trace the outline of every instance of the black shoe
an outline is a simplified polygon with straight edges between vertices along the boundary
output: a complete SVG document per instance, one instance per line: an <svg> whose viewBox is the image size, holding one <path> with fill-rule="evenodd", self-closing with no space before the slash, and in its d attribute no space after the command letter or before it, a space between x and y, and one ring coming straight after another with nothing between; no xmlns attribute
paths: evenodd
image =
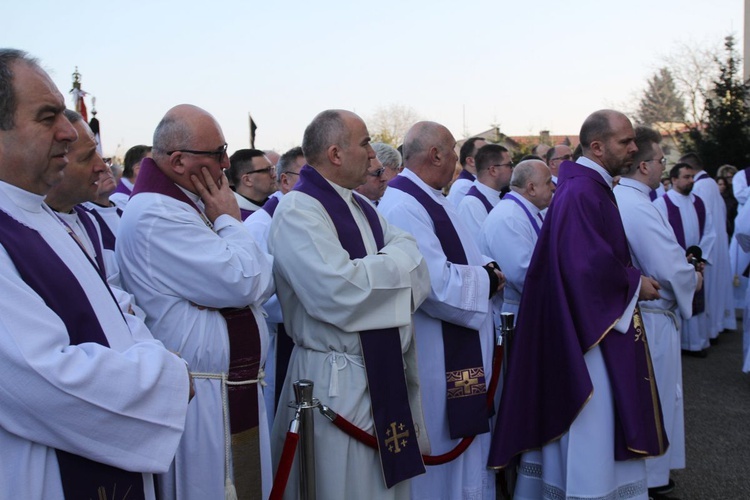
<svg viewBox="0 0 750 500"><path fill-rule="evenodd" d="M662 495L670 493L675 489L676 483L670 478L668 484L661 486L650 488L648 490L650 495L652 493L662 494Z"/></svg>
<svg viewBox="0 0 750 500"><path fill-rule="evenodd" d="M648 496L649 500L680 500L679 498L675 497L671 497L664 494L655 493L651 493L650 489L649 492Z"/></svg>
<svg viewBox="0 0 750 500"><path fill-rule="evenodd" d="M706 358L707 356L707 349L706 349L699 351L694 351L686 350L682 349L682 354L687 356L699 358Z"/></svg>
<svg viewBox="0 0 750 500"><path fill-rule="evenodd" d="M710 339L710 345L713 346L718 345L719 343L719 338L717 337L715 338Z"/></svg>

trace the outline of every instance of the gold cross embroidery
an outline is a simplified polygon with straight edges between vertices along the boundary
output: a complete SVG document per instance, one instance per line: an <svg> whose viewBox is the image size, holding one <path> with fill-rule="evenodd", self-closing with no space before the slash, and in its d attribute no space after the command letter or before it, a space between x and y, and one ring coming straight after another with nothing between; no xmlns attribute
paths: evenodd
<svg viewBox="0 0 750 500"><path fill-rule="evenodd" d="M390 452L395 453L400 453L401 450L406 447L408 441L404 438L408 438L410 434L408 430L405 430L405 427L403 423L396 424L396 422L392 422L389 429L385 432L388 437L385 441L385 444Z"/></svg>

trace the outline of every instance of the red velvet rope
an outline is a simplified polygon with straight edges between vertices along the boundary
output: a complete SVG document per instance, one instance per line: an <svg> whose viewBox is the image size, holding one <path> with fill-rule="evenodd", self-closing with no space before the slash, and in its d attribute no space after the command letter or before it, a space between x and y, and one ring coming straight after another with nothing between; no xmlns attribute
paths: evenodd
<svg viewBox="0 0 750 500"><path fill-rule="evenodd" d="M377 450L377 442L375 437L359 428L340 415L336 414L336 417L332 421L334 425L349 435L367 446ZM474 436L463 438L453 449L446 453L439 455L422 455L424 463L429 466L440 465L447 463L455 459L463 453L469 446L473 442ZM495 358L493 362L493 374L487 395L487 404L488 408L493 408L494 397L499 381L499 374L502 366L503 350L503 346L496 346L495 351Z"/></svg>
<svg viewBox="0 0 750 500"><path fill-rule="evenodd" d="M281 457L270 495L268 500L281 500L285 491L293 462L299 438L299 433L287 432L286 438Z"/></svg>

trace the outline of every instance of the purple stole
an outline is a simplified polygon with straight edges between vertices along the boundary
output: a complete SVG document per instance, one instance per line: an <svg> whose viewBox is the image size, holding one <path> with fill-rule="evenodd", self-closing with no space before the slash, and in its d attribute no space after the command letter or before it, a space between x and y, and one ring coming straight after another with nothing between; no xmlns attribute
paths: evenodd
<svg viewBox="0 0 750 500"><path fill-rule="evenodd" d="M750 167L743 169L743 171L745 175L746 181L746 185L749 186L750 186Z"/></svg>
<svg viewBox="0 0 750 500"><path fill-rule="evenodd" d="M244 209L240 207L241 217L242 221L244 221L255 211Z"/></svg>
<svg viewBox="0 0 750 500"><path fill-rule="evenodd" d="M649 197L652 202L656 200L658 196L657 192L655 189L651 189L649 193Z"/></svg>
<svg viewBox="0 0 750 500"><path fill-rule="evenodd" d="M0 243L5 249L25 283L31 287L60 318L65 325L72 345L91 343L109 346L107 339L87 297L79 282L64 262L37 231L26 226L0 209ZM69 499L101 498L100 491L109 496L115 492L133 499L144 499L144 488L142 475L100 463L60 450L56 450L64 496ZM48 269L55 269L54 279L50 279ZM39 332L29 334L44 334Z"/></svg>
<svg viewBox="0 0 750 500"><path fill-rule="evenodd" d="M457 175L457 179L463 179L468 180L472 182L476 179L476 177L465 169L462 169L458 176Z"/></svg>
<svg viewBox="0 0 750 500"><path fill-rule="evenodd" d="M389 488L401 481L426 472L419 449L409 403L399 332L397 327L358 332L364 360L378 449L386 485ZM347 204L325 178L309 165L305 165L300 171L299 180L293 189L315 198L324 208L334 224L340 243L352 259L364 258L368 255L359 229ZM376 212L368 202L354 192L352 196L365 214L379 251L385 245L383 230Z"/></svg>
<svg viewBox="0 0 750 500"><path fill-rule="evenodd" d="M526 206L511 192L510 192L504 196L503 199L509 199L513 201L522 208L531 224L538 238L540 232L540 227L536 219L532 215Z"/></svg>
<svg viewBox="0 0 750 500"><path fill-rule="evenodd" d="M272 218L280 200L280 197L272 196L261 208L266 211L269 215Z"/></svg>
<svg viewBox="0 0 750 500"><path fill-rule="evenodd" d="M116 237L102 216L95 210L91 210L84 208L88 213L94 216L100 228L102 239L102 245L105 250L110 250L114 251L115 247ZM117 209L118 216L121 216L122 212L120 209Z"/></svg>
<svg viewBox="0 0 750 500"><path fill-rule="evenodd" d="M697 182L703 180L712 178L704 171L702 171L698 173L698 175L699 177L694 178L694 182Z"/></svg>
<svg viewBox="0 0 750 500"><path fill-rule="evenodd" d="M261 491L258 439L259 414L258 405L258 383L239 385L227 384L227 389L232 448L234 482L238 496L253 495L260 497ZM251 309L224 308L219 311L226 320L229 344L229 367L227 379L230 383L257 379L261 360L259 329ZM198 206L170 179L163 173L151 158L143 158L141 168L131 197L144 192L156 193L173 198L191 206L199 214L203 215Z"/></svg>
<svg viewBox="0 0 750 500"><path fill-rule="evenodd" d="M118 193L122 193L127 195L131 195L132 193L131 189L128 188L122 181L123 180L119 180L115 190L114 192Z"/></svg>
<svg viewBox="0 0 750 500"><path fill-rule="evenodd" d="M276 383L275 388L275 402L277 406L279 403L283 386L283 382L286 376L289 362L294 343L291 338L287 333L285 329L284 323L278 323L276 337L277 341L276 346L276 353L275 376ZM272 196L262 207L272 219L281 197Z"/></svg>
<svg viewBox="0 0 750 500"><path fill-rule="evenodd" d="M613 192L599 173L590 168L567 161L561 165L559 186L552 201L531 260L520 303L518 321L489 456L489 467L505 467L513 457L527 450L540 448L566 433L592 395L593 384L583 356L596 345L600 347L612 392L614 407L613 458L619 461L662 454L668 446L646 337L637 307L627 334L611 331L636 292L640 279L640 272L632 266L626 238Z"/></svg>
<svg viewBox="0 0 750 500"><path fill-rule="evenodd" d="M450 437L454 439L478 435L489 431L489 414L486 397L487 391L479 332L442 320L442 329L446 375L447 414ZM468 263L462 244L450 218L444 208L411 180L403 176L398 176L390 181L389 186L402 191L412 196L424 207L431 219L442 249L448 261L454 264L467 265Z"/></svg>
<svg viewBox="0 0 750 500"><path fill-rule="evenodd" d="M74 209L77 214L80 221L92 243L95 254L94 258L99 272L106 281L106 271L103 259L102 250L102 244L100 240L98 232L96 230L96 226L92 221L88 215L88 211L80 205L76 205Z"/></svg>
<svg viewBox="0 0 750 500"><path fill-rule="evenodd" d="M683 249L687 249L684 230L680 214L680 210L671 200L666 194L663 197L667 208L668 220L674 231L678 243ZM699 237L702 238L704 233L706 218L706 212L705 205L700 197L694 194L694 206L698 218L699 226ZM695 292L693 299L693 315L699 314L705 311L705 291L702 287L700 291ZM708 178L707 176L700 179Z"/></svg>
<svg viewBox="0 0 750 500"><path fill-rule="evenodd" d="M493 206L484 195L479 190L474 184L468 191L466 195L469 196L473 196L481 201L488 213L492 210Z"/></svg>

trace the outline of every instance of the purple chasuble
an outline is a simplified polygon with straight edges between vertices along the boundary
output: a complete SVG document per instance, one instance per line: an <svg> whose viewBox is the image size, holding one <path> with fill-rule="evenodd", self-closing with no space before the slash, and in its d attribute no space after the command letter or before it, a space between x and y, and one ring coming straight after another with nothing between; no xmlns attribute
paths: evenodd
<svg viewBox="0 0 750 500"><path fill-rule="evenodd" d="M280 200L280 197L272 196L261 208L266 211L269 215L272 218Z"/></svg>
<svg viewBox="0 0 750 500"><path fill-rule="evenodd" d="M127 195L131 195L132 193L131 189L128 188L122 181L123 180L119 180L115 190L114 192L118 193L122 193Z"/></svg>
<svg viewBox="0 0 750 500"><path fill-rule="evenodd" d="M560 183L550 206L531 260L520 303L519 318L491 446L488 466L496 468L505 467L513 457L527 450L537 449L563 436L592 395L593 386L583 355L597 344L601 349L614 399L614 460L626 460L663 454L668 444L662 422L662 415L647 343L637 308L627 334L611 331L629 304L640 282L640 272L632 266L626 238L614 195L599 173L592 169L567 161L560 166Z"/></svg>
<svg viewBox="0 0 750 500"><path fill-rule="evenodd" d="M446 375L447 414L450 437L454 439L478 435L489 431L489 411L487 407L487 391L479 332L442 320L442 329ZM448 262L466 266L468 262L461 241L450 218L444 208L411 180L403 176L398 176L390 181L389 186L402 191L414 197L425 209L432 220L435 232Z"/></svg>
<svg viewBox="0 0 750 500"><path fill-rule="evenodd" d="M226 320L229 344L229 364L227 378L227 390L232 447L234 484L239 497L251 494L253 498L261 496L258 438L259 413L258 406L258 383L247 383L233 386L230 382L240 382L257 379L259 371L261 356L260 333L251 308L224 308L219 311ZM161 171L152 158L144 158L131 197L147 192L168 196L191 206L199 215L204 216L199 207L170 179Z"/></svg>
<svg viewBox="0 0 750 500"><path fill-rule="evenodd" d="M36 230L29 228L0 209L0 242L13 262L20 276L60 318L65 325L72 345L95 343L109 347L108 341L84 290L75 276L59 256ZM100 463L60 450L56 450L64 496L68 499L101 498L101 492L108 496L116 492L126 495L131 499L144 499L144 488L142 475ZM54 279L50 279L49 269L54 269Z"/></svg>
<svg viewBox="0 0 750 500"><path fill-rule="evenodd" d="M683 224L679 209L666 194L663 197L667 208L668 220L674 231L678 243L683 249L687 249ZM706 220L706 212L705 205L700 197L694 195L694 204L699 224L699 238L702 239L704 232ZM692 306L693 316L705 312L705 290L702 286L701 290L695 292L693 297Z"/></svg>
<svg viewBox="0 0 750 500"><path fill-rule="evenodd" d="M539 236L540 232L540 227L537 221L531 214L527 207L518 199L516 195L511 192L505 195L502 199L509 199L513 201L523 209L529 220L537 236Z"/></svg>
<svg viewBox="0 0 750 500"><path fill-rule="evenodd" d="M386 328L359 332L372 408L375 431L384 478L387 488L425 472L410 409L399 332L398 328ZM364 258L368 255L360 230L346 202L324 177L309 165L305 165L300 171L299 180L293 190L307 194L320 202L334 224L340 243L352 260ZM371 204L352 191L352 196L365 215L379 251L385 244L383 230L377 214Z"/></svg>
<svg viewBox="0 0 750 500"><path fill-rule="evenodd" d="M465 169L462 169L458 176L457 175L457 179L463 179L468 180L472 182L476 179L476 177Z"/></svg>
<svg viewBox="0 0 750 500"><path fill-rule="evenodd" d="M469 196L473 196L481 201L489 214L493 207L484 194L482 194L476 186L472 185L468 191L466 195Z"/></svg>

